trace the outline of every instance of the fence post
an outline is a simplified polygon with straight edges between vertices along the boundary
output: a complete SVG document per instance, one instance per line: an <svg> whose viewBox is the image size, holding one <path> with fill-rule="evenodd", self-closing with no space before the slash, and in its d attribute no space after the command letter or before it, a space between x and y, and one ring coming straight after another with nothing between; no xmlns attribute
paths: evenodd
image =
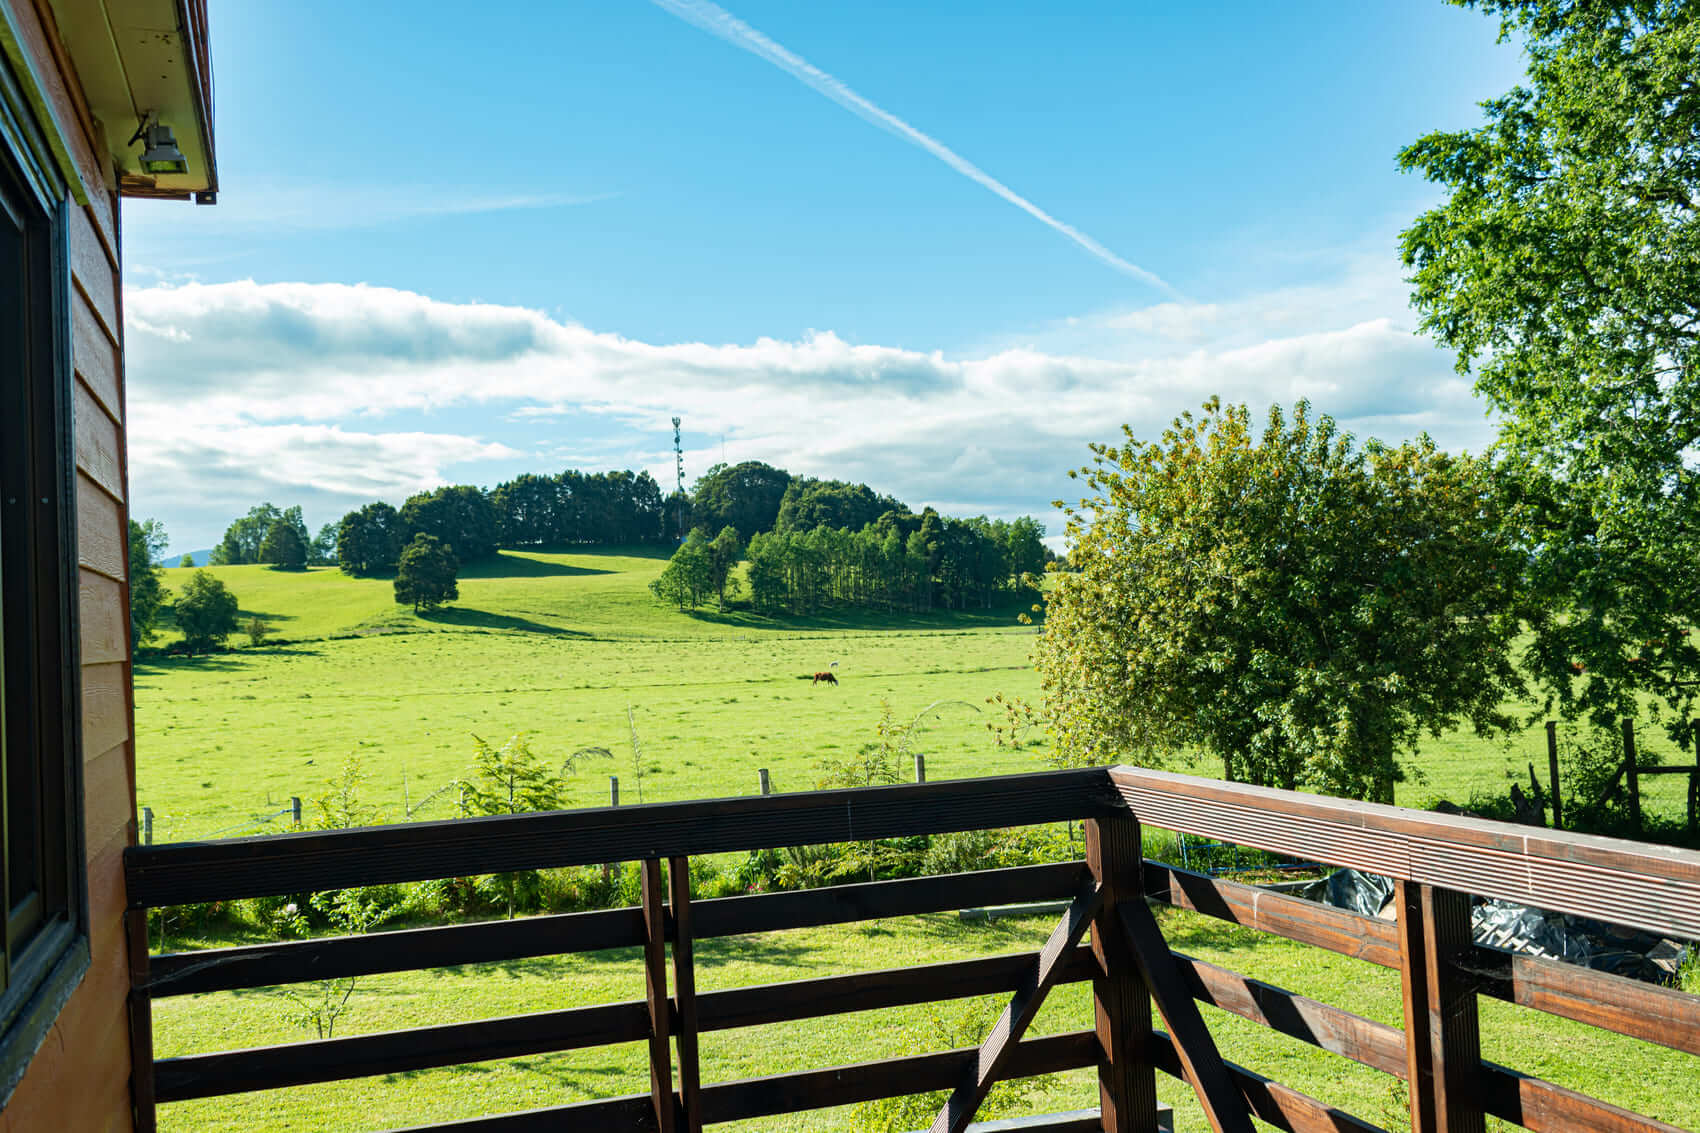
<svg viewBox="0 0 1700 1133"><path fill-rule="evenodd" d="M1691 835L1700 831L1700 728L1695 731L1695 766L1690 775L1690 782L1688 796L1688 828Z"/></svg>
<svg viewBox="0 0 1700 1133"><path fill-rule="evenodd" d="M682 856L669 859L668 870L672 911L673 935L672 939L675 1005L679 1028L677 1036L679 1095L684 1133L702 1133L701 1091L698 1046L698 1018L694 980L693 937L691 910L689 858Z"/></svg>
<svg viewBox="0 0 1700 1133"><path fill-rule="evenodd" d="M616 807L619 805L619 781L617 776L610 776L610 805Z"/></svg>
<svg viewBox="0 0 1700 1133"><path fill-rule="evenodd" d="M661 859L647 858L640 861L642 913L644 928L644 969L649 1025L648 1038L650 1090L658 1133L675 1133L677 1127L670 1036L671 1007L667 993L665 910Z"/></svg>
<svg viewBox="0 0 1700 1133"><path fill-rule="evenodd" d="M139 1133L154 1133L157 1128L153 1033L150 993L146 990L150 974L150 947L147 908L128 909L124 915L129 947L130 990L128 996L128 1011L132 1065L131 1084L134 1129Z"/></svg>
<svg viewBox="0 0 1700 1133"><path fill-rule="evenodd" d="M1479 1072L1481 1055L1476 991L1458 965L1474 948L1467 894L1399 879L1395 883L1401 960L1401 981L1405 1023L1411 1128L1416 1133L1486 1133Z"/></svg>
<svg viewBox="0 0 1700 1133"><path fill-rule="evenodd" d="M1631 717L1624 717L1621 722L1625 754L1624 760L1633 826L1637 834L1642 833L1642 815L1638 775L1638 757L1635 744L1633 721Z"/></svg>
<svg viewBox="0 0 1700 1133"><path fill-rule="evenodd" d="M764 796L771 794L771 783L769 770L765 768L758 769L760 794Z"/></svg>
<svg viewBox="0 0 1700 1133"><path fill-rule="evenodd" d="M291 796L291 805L292 821L294 825L298 827L302 825L302 803L300 797Z"/></svg>
<svg viewBox="0 0 1700 1133"><path fill-rule="evenodd" d="M154 816L151 807L144 806L142 810L143 828L142 832L144 845L151 845L153 841L153 820Z"/></svg>
<svg viewBox="0 0 1700 1133"><path fill-rule="evenodd" d="M1141 826L1136 818L1118 817L1088 820L1085 824L1086 862L1093 876L1105 890L1105 899L1091 926L1091 949L1098 966L1093 978L1095 1028L1101 1051L1099 1066L1100 1122L1103 1133L1156 1133L1158 1116L1154 1063L1151 1056L1152 1025L1149 993L1117 916L1116 902L1144 902Z"/></svg>
<svg viewBox="0 0 1700 1133"><path fill-rule="evenodd" d="M915 776L915 783L926 783L925 762L925 758L923 754L918 753L914 756Z"/></svg>
<svg viewBox="0 0 1700 1133"><path fill-rule="evenodd" d="M1557 722L1549 719L1546 723L1547 748L1549 760L1550 786L1553 826L1554 830L1563 829L1557 734Z"/></svg>

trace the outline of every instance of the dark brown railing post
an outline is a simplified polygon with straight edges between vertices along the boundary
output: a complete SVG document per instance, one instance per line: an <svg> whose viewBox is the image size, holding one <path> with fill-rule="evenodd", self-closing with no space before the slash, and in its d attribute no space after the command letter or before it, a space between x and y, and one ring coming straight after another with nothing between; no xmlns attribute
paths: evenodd
<svg viewBox="0 0 1700 1133"><path fill-rule="evenodd" d="M1154 1065L1150 1050L1153 1029L1150 996L1117 917L1117 903L1144 901L1141 826L1132 816L1088 820L1085 824L1086 861L1095 880L1102 886L1105 898L1092 924L1091 947L1099 969L1093 979L1095 1027L1101 1050L1099 1069L1101 1124L1105 1133L1156 1133L1158 1113Z"/></svg>
<svg viewBox="0 0 1700 1133"><path fill-rule="evenodd" d="M673 953L674 985L679 1028L677 1036L679 1081L683 1131L687 1133L701 1133L703 1126L700 1095L701 1088L698 1049L698 1024L695 992L689 861L688 857L673 857L668 864L673 918Z"/></svg>
<svg viewBox="0 0 1700 1133"><path fill-rule="evenodd" d="M151 1013L151 999L148 989L150 961L147 908L131 908L124 912L129 951L130 990L128 999L132 1064L131 1084L134 1128L137 1133L155 1133L157 1125L154 1080L154 1058Z"/></svg>
<svg viewBox="0 0 1700 1133"><path fill-rule="evenodd" d="M670 1006L667 988L665 910L661 860L647 857L640 862L642 908L645 931L644 962L649 1028L648 1038L651 1094L659 1133L675 1133L677 1127L670 1036Z"/></svg>
<svg viewBox="0 0 1700 1133"><path fill-rule="evenodd" d="M1396 884L1411 1123L1412 1133L1485 1133L1483 1090L1480 1080L1480 1042L1476 990L1460 971L1459 962L1473 947L1468 895L1451 890L1399 880Z"/></svg>

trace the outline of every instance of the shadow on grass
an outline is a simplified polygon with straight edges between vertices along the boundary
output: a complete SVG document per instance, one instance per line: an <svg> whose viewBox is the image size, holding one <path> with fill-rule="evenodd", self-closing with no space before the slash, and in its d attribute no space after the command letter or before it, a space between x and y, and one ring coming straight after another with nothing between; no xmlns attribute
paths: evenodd
<svg viewBox="0 0 1700 1133"><path fill-rule="evenodd" d="M492 579L564 577L590 576L617 573L611 570L529 558L524 552L502 551L495 557L464 564L459 573L459 579Z"/></svg>
<svg viewBox="0 0 1700 1133"><path fill-rule="evenodd" d="M419 612L417 616L422 621L442 626L531 633L549 636L584 637L590 636L582 631L545 624L514 615L500 614L490 611L454 606Z"/></svg>
<svg viewBox="0 0 1700 1133"><path fill-rule="evenodd" d="M235 671L246 667L260 656L321 656L322 650L294 644L280 644L235 649L225 652L192 655L184 654L169 654L159 651L136 655L133 665L133 673L138 676L181 670L200 672L214 672Z"/></svg>
<svg viewBox="0 0 1700 1133"><path fill-rule="evenodd" d="M1030 611L1029 603L1013 602L988 610L936 611L925 613L888 612L847 609L827 611L810 615L764 615L748 609L736 608L726 611L699 609L680 612L700 622L736 628L770 630L811 630L838 632L853 630L874 631L910 630L931 632L1015 627L1019 625L1019 615Z"/></svg>

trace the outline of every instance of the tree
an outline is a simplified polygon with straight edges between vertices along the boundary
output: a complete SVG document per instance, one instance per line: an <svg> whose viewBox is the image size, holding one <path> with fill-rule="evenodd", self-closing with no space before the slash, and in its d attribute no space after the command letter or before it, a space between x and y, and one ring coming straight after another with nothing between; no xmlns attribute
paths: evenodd
<svg viewBox="0 0 1700 1133"><path fill-rule="evenodd" d="M131 643L133 648L147 643L153 638L159 610L164 601L164 589L158 561L168 542L164 527L159 521L151 519L141 522L131 519L129 523L129 575Z"/></svg>
<svg viewBox="0 0 1700 1133"><path fill-rule="evenodd" d="M297 571L305 569L308 555L308 545L303 541L297 528L286 519L278 519L268 531L259 551L259 562L273 565L274 569Z"/></svg>
<svg viewBox="0 0 1700 1133"><path fill-rule="evenodd" d="M717 595L719 609L727 610L729 596L735 597L740 586L734 572L743 554L743 546L735 527L728 525L709 543L710 585Z"/></svg>
<svg viewBox="0 0 1700 1133"><path fill-rule="evenodd" d="M858 530L889 512L908 513L908 507L891 497L878 495L867 485L837 481L794 478L785 491L775 520L774 531L805 532L820 526Z"/></svg>
<svg viewBox="0 0 1700 1133"><path fill-rule="evenodd" d="M792 479L789 473L758 461L749 461L731 466L717 464L695 483L692 493L692 513L694 522L712 530L731 525L741 540L746 543L753 535L773 529L783 499Z"/></svg>
<svg viewBox="0 0 1700 1133"><path fill-rule="evenodd" d="M217 645L222 645L226 638L237 629L238 601L223 583L204 568L195 572L184 585L175 602L174 609L178 627L184 636L184 648L192 654L206 651Z"/></svg>
<svg viewBox="0 0 1700 1133"><path fill-rule="evenodd" d="M663 571L650 585L651 592L662 600L674 603L682 610L697 607L713 589L713 557L706 534L700 527L693 530L670 559Z"/></svg>
<svg viewBox="0 0 1700 1133"><path fill-rule="evenodd" d="M387 503L374 502L344 516L338 526L336 539L338 563L342 571L358 578L394 570L401 550L401 523L397 510Z"/></svg>
<svg viewBox="0 0 1700 1133"><path fill-rule="evenodd" d="M242 565L262 562L262 545L275 524L282 521L293 527L304 547L310 542L300 506L280 510L268 503L263 503L251 509L247 515L234 521L228 528L219 545L214 548L209 560L210 565Z"/></svg>
<svg viewBox="0 0 1700 1133"><path fill-rule="evenodd" d="M339 525L327 523L320 530L317 536L313 539L309 549L309 564L315 566L338 566L338 537Z"/></svg>
<svg viewBox="0 0 1700 1133"><path fill-rule="evenodd" d="M451 547L432 535L422 533L416 535L401 553L394 582L395 600L398 604L412 604L416 612L423 610L429 611L458 598L457 576L460 562Z"/></svg>
<svg viewBox="0 0 1700 1133"><path fill-rule="evenodd" d="M1160 761L1167 752L1199 747L1221 759L1228 779L1391 801L1401 756L1413 755L1422 732L1435 736L1465 720L1484 733L1510 725L1499 706L1522 690L1508 652L1519 626L1518 585L1524 541L1508 523L1487 461L1441 453L1427 438L1395 448L1372 441L1362 449L1301 401L1290 422L1275 408L1261 437L1254 438L1247 409L1210 400L1200 417L1182 415L1156 444L1128 437L1123 447L1093 446L1094 465L1082 471L1091 496L1067 511L1075 572L1057 575L1036 657L1059 759L1067 762Z"/></svg>
<svg viewBox="0 0 1700 1133"><path fill-rule="evenodd" d="M1700 38L1700 6L1652 0L1482 0L1473 5L1500 17L1502 38L1521 38L1528 58L1527 82L1484 104L1486 123L1474 129L1429 133L1401 151L1400 164L1445 187L1446 201L1418 217L1401 240L1424 330L1458 352L1458 367L1502 415L1504 443L1519 462L1520 500L1539 529L1531 551L1531 573L1553 615L1538 628L1525 661L1566 715L1588 714L1596 724L1636 711L1643 690L1662 698L1680 736L1700 686L1700 656L1688 634L1700 588L1691 553L1700 532L1700 480L1690 458L1700 442L1700 145L1700 88L1693 63Z"/></svg>
<svg viewBox="0 0 1700 1133"><path fill-rule="evenodd" d="M196 565L192 553L185 553L181 558L178 565L182 568L191 568Z"/></svg>
<svg viewBox="0 0 1700 1133"><path fill-rule="evenodd" d="M475 485L444 486L432 492L415 495L405 502L398 515L405 541L421 533L428 534L449 545L462 562L470 562L493 556L500 546L500 524L489 495Z"/></svg>

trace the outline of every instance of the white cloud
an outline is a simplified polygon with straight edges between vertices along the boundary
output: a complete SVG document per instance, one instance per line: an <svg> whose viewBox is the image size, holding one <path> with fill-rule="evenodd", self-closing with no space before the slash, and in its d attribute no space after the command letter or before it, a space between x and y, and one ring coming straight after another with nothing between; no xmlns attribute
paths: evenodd
<svg viewBox="0 0 1700 1133"><path fill-rule="evenodd" d="M1045 511L1050 500L1071 490L1065 471L1086 462L1088 441L1116 441L1124 421L1146 438L1212 393L1261 407L1306 397L1356 431L1395 440L1427 430L1446 446L1480 449L1491 435L1483 410L1444 354L1411 332L1405 312L1374 298L1398 289L1348 272L1334 285L1282 290L1208 306L1175 303L1088 315L1042 330L1029 344L1008 343L959 356L848 342L827 330L792 341L763 338L747 344L651 343L599 332L518 307L444 303L408 291L336 284L198 284L131 289L127 296L134 480L143 505L167 518L199 497L218 525L261 498L280 503L319 499L328 511L373 498L393 499L454 477L456 466L472 462L544 469L566 467L572 454L601 454L596 466L646 466L664 483L672 483L670 416L681 413L692 436L726 438L729 460L763 459L800 473L862 480L911 502L1005 515ZM424 413L447 429L384 431L385 418ZM722 457L716 442L686 455L693 475Z"/></svg>

